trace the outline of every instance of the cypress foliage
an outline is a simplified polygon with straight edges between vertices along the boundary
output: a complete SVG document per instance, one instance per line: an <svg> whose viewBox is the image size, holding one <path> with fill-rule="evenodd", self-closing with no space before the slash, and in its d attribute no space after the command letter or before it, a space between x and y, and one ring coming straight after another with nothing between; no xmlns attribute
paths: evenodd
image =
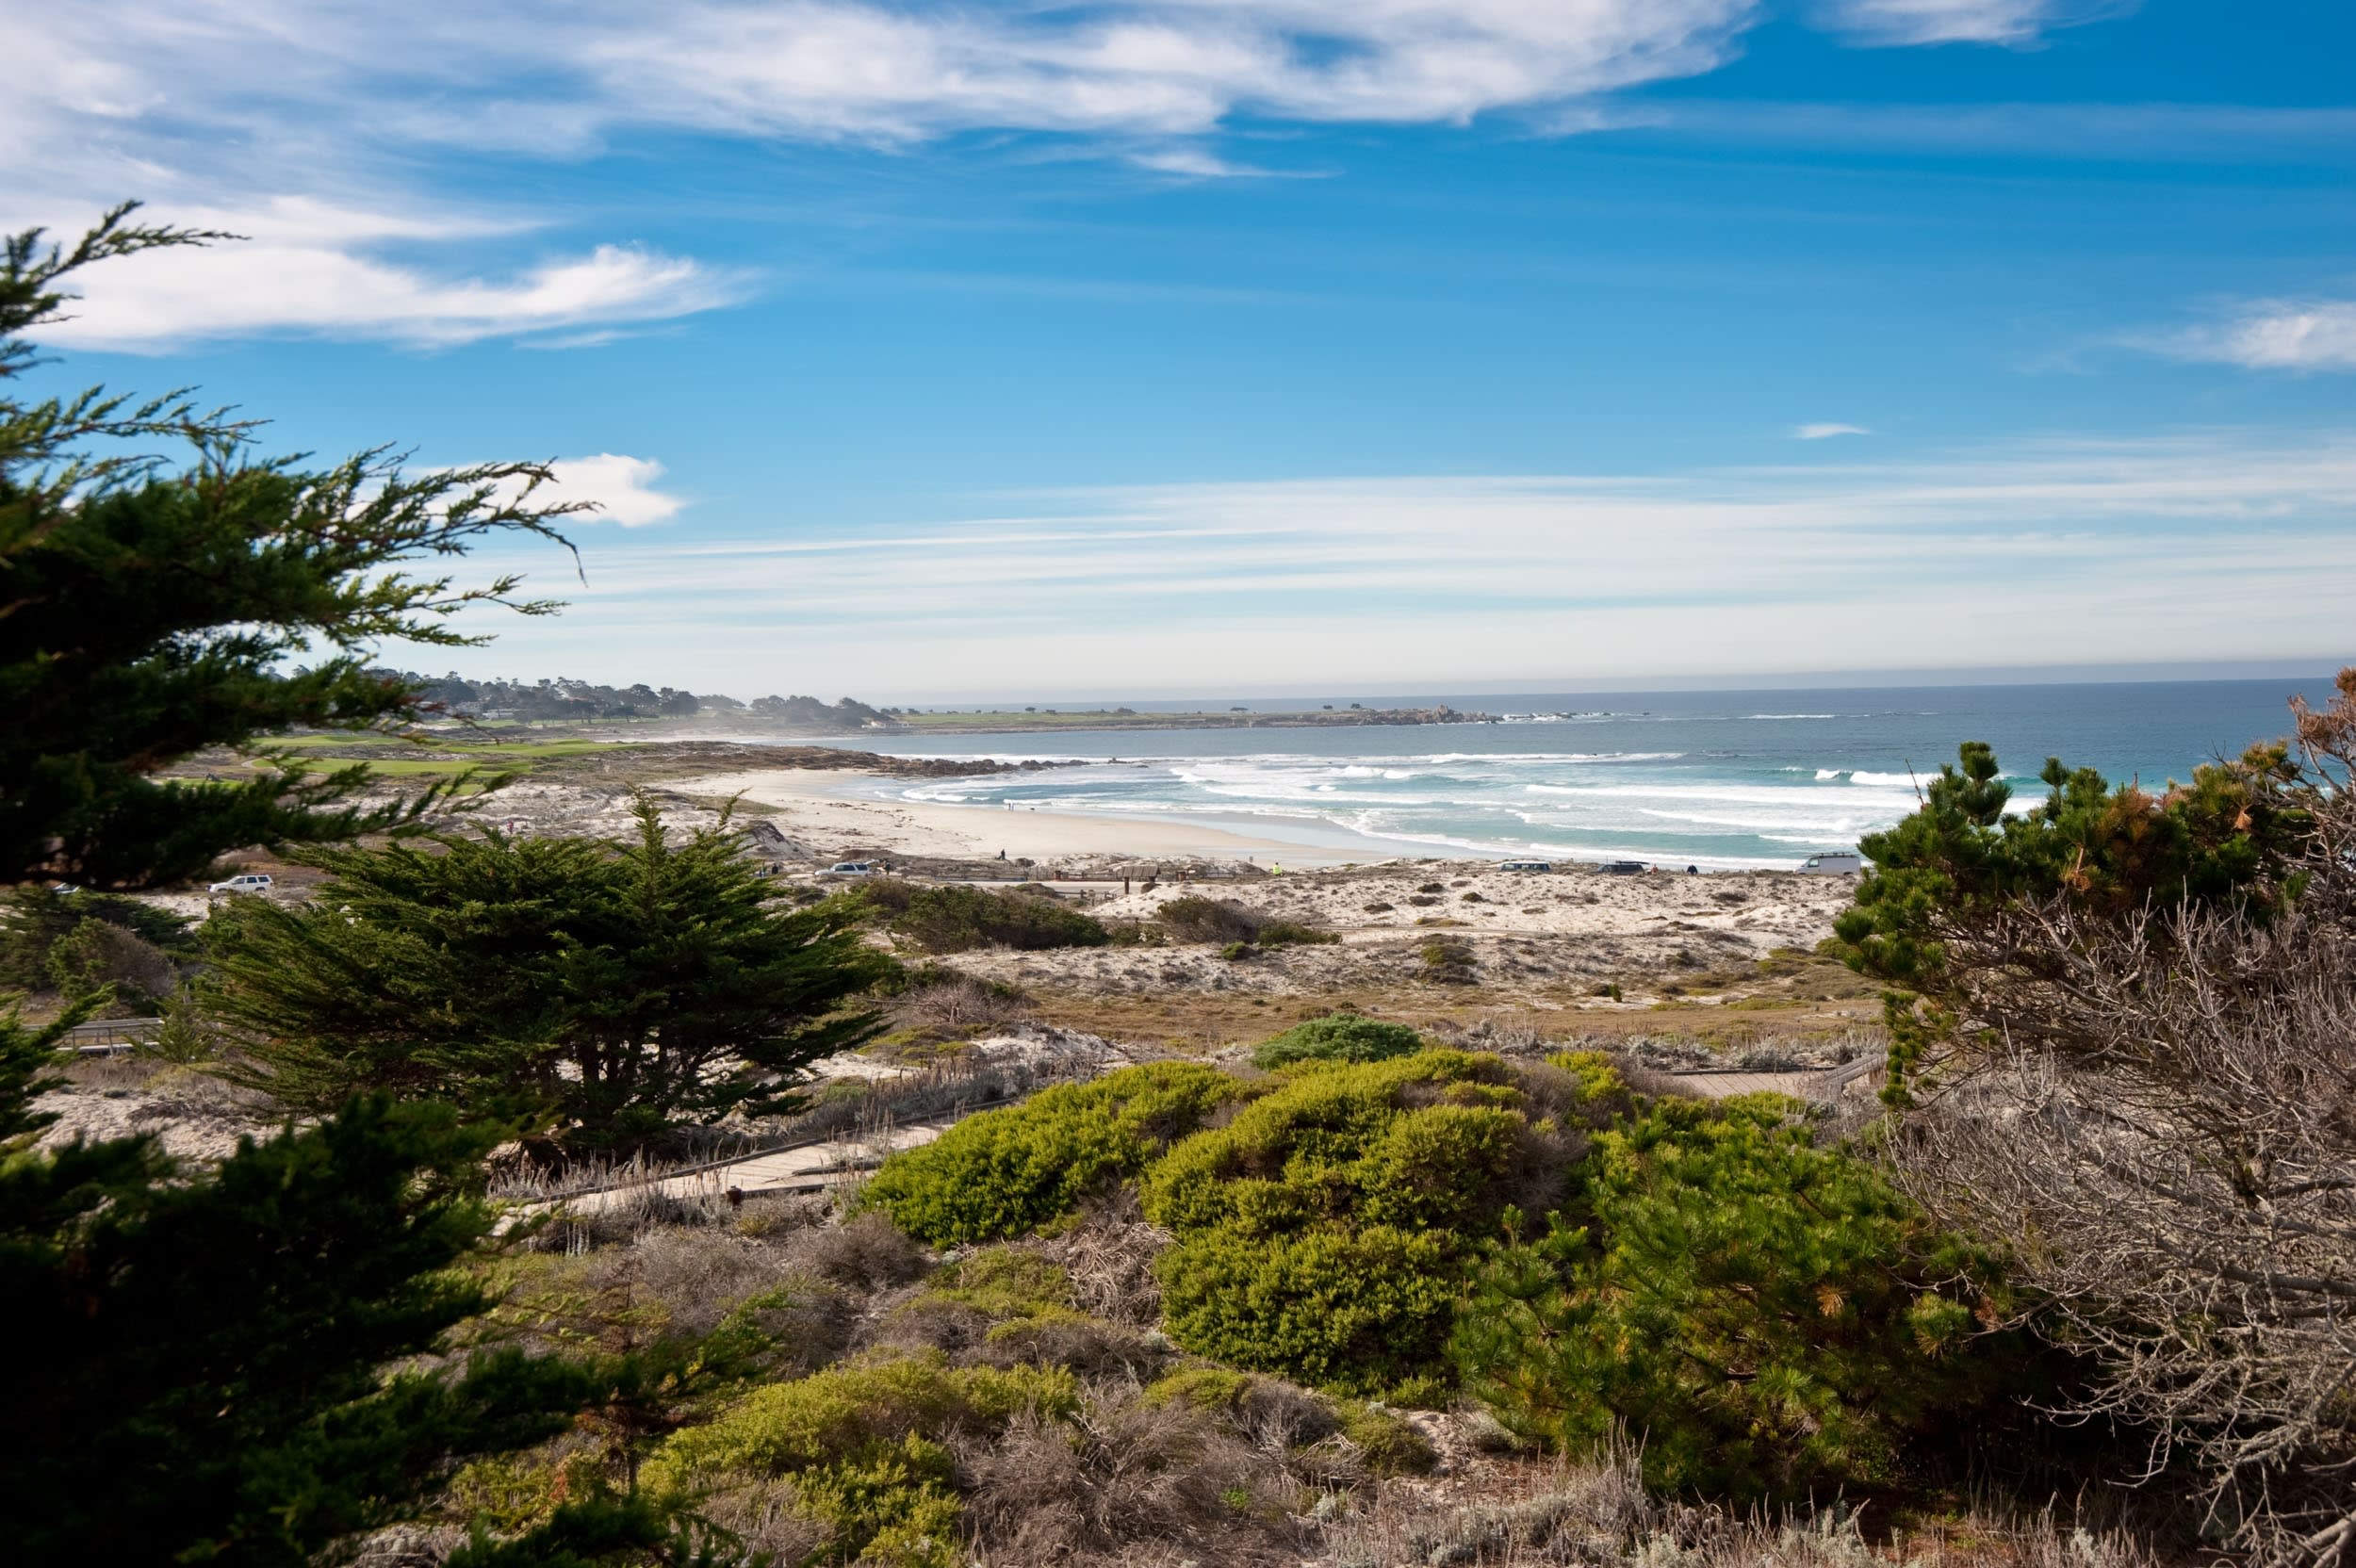
<svg viewBox="0 0 2356 1568"><path fill-rule="evenodd" d="M355 1102L328 1122L242 1147L209 1176L179 1171L147 1137L73 1143L50 1155L25 1147L48 1119L29 1106L56 1030L38 1032L0 1024L0 1131L11 1138L0 1162L0 1333L33 1350L10 1372L8 1422L0 1423L0 1497L14 1551L29 1561L298 1564L350 1533L414 1515L461 1458L524 1446L561 1431L596 1380L572 1364L494 1351L386 1374L387 1365L442 1349L444 1333L488 1304L478 1287L451 1269L484 1243L493 1216L472 1189L477 1162L496 1131L463 1129L447 1108Z"/></svg>
<svg viewBox="0 0 2356 1568"><path fill-rule="evenodd" d="M862 944L853 907L830 903L794 912L778 906L725 828L667 844L658 809L642 798L635 842L485 834L378 848L303 851L332 880L303 906L243 900L207 924L212 1009L251 1058L237 1075L292 1106L326 1110L357 1091L448 1100L471 1118L548 1117L570 1150L642 1142L679 1123L794 1108L793 1080L804 1065L865 1038L874 1020L845 1004L892 972L892 960Z"/></svg>
<svg viewBox="0 0 2356 1568"><path fill-rule="evenodd" d="M209 745L239 746L295 727L393 728L418 710L417 691L366 668L367 649L387 637L446 646L473 645L447 618L468 604L496 603L532 614L557 607L515 598L516 578L459 589L448 576L407 576L401 564L462 553L487 535L529 532L557 539L553 519L578 507L544 505L533 493L551 477L543 465L497 464L412 475L384 448L323 467L253 455L254 424L202 411L179 395L142 403L96 390L31 403L8 395L12 381L38 361L23 333L57 319L72 300L63 285L76 270L119 256L231 237L132 223L126 204L67 250L28 230L0 242L0 882L58 876L91 887L140 888L198 874L223 850L254 843L333 841L409 824L450 794L452 784L366 808L344 803L368 781L365 764L317 775L285 756L238 779L159 778L161 772ZM176 467L141 449L158 440L186 449Z"/></svg>
<svg viewBox="0 0 2356 1568"><path fill-rule="evenodd" d="M1928 1222L1871 1167L1839 1148L1822 1148L1792 1102L1763 1094L1713 1104L1672 1099L1650 1101L1633 1120L1599 1135L1579 1194L1538 1236L1524 1233L1493 1250L1456 1322L1453 1350L1469 1388L1518 1434L1574 1451L1598 1444L1618 1425L1643 1436L1646 1478L1661 1487L1726 1495L1796 1496L1824 1486L1888 1484L1901 1477L1909 1441L1944 1431L2021 1372L2021 1361L1981 1337L2002 1315L1993 1262Z"/></svg>

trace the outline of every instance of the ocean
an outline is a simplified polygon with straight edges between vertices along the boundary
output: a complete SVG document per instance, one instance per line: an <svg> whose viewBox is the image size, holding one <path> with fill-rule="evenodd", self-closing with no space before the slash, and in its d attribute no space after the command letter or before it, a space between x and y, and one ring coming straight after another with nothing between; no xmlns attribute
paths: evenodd
<svg viewBox="0 0 2356 1568"><path fill-rule="evenodd" d="M1457 709L1513 715L1502 723L1385 727L1170 730L839 740L837 743L905 756L1078 762L1049 771L875 783L879 798L1188 821L1331 852L1362 849L1368 860L1403 855L1536 856L1719 868L1794 865L1808 853L1847 848L1916 808L1916 784L1969 739L1991 742L2021 807L2043 796L2037 775L2049 755L2153 787L2290 729L2287 697L2300 691L2318 704L2331 694L2328 675L2309 679L1446 697Z"/></svg>

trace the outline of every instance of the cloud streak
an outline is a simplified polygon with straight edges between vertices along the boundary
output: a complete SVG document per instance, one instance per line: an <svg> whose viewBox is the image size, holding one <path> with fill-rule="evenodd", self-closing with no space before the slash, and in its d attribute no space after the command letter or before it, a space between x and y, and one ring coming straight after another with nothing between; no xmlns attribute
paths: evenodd
<svg viewBox="0 0 2356 1568"><path fill-rule="evenodd" d="M1813 422L1801 424L1792 430L1792 434L1796 439L1811 441L1849 435L1863 435L1872 433L1868 428L1852 424L1834 422Z"/></svg>
<svg viewBox="0 0 2356 1568"><path fill-rule="evenodd" d="M1783 466L1701 475L1334 480L1116 489L1055 497L1020 512L905 531L817 532L665 546L589 540L587 588L559 621L501 630L501 666L541 660L589 676L602 659L646 657L638 636L659 636L668 678L717 690L800 682L909 696L1069 687L1077 670L1101 693L1296 683L1420 686L1489 679L1603 678L2031 662L2122 662L2224 645L2250 657L2348 651L2342 606L2356 589L2356 546L2344 522L2356 498L2356 432L2284 445L2223 434L2131 442L2027 443L1929 462Z"/></svg>
<svg viewBox="0 0 2356 1568"><path fill-rule="evenodd" d="M537 226L530 213L472 214L417 193L418 168L454 152L572 158L649 131L903 148L972 131L1054 138L1165 178L1207 179L1287 172L1221 156L1216 134L1252 123L1457 124L1505 114L1557 135L1614 125L1613 93L1716 70L1769 11L1760 0L1099 0L1065 7L883 3L879 0L693 0L655 9L620 0L523 0L488 8L438 0L394 8L285 0L90 0L62 8L0 0L0 22L22 51L0 118L0 221L73 220L91 190L147 195L164 217L193 221L196 208L258 238L232 260L112 268L68 342L161 351L202 338L283 332L444 345L537 334L551 347L598 342L621 326L708 311L744 297L746 283L695 260L633 248L614 237L492 269L474 259L491 235ZM1867 42L2021 41L2086 14L2061 0L1835 0L1822 20Z"/></svg>
<svg viewBox="0 0 2356 1568"><path fill-rule="evenodd" d="M1872 46L1912 46L1957 42L2019 46L2039 41L2047 32L2126 14L2137 8L2141 0L1825 0L1818 8L1823 25Z"/></svg>
<svg viewBox="0 0 2356 1568"><path fill-rule="evenodd" d="M2139 335L2126 339L2129 346L2188 361L2228 364L2253 370L2285 370L2299 372L2356 370L2356 300L2254 301L2225 313L2217 320L2164 333Z"/></svg>

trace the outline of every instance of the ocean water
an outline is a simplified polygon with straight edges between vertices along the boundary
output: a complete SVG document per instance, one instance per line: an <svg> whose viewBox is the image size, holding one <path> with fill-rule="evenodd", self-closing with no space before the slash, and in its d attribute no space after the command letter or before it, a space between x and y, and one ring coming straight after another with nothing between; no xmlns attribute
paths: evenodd
<svg viewBox="0 0 2356 1568"><path fill-rule="evenodd" d="M2154 786L2289 730L2292 693L2326 699L2330 678L2306 679L1841 690L1448 697L1453 707L1513 715L1506 723L1329 729L1186 730L953 736L835 743L908 756L1078 762L1044 772L877 783L874 793L911 801L1186 821L1373 859L1396 855L1537 855L1581 860L1623 858L1710 868L1792 865L1810 852L1847 848L1916 808L1916 784L1969 739L1990 742L2022 808L2043 795L2037 775L2049 756Z"/></svg>

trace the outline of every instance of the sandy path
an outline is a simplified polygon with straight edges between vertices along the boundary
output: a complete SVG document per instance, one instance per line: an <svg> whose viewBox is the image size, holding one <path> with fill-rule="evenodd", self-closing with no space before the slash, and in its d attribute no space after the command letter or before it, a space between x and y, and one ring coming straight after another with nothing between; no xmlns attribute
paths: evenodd
<svg viewBox="0 0 2356 1568"><path fill-rule="evenodd" d="M899 1126L867 1138L849 1138L758 1155L686 1174L645 1183L632 1183L584 1195L526 1207L558 1209L581 1217L639 1201L650 1193L675 1199L716 1198L734 1188L747 1195L767 1192L820 1189L842 1174L871 1169L887 1154L933 1141L951 1122Z"/></svg>
<svg viewBox="0 0 2356 1568"><path fill-rule="evenodd" d="M806 771L736 772L669 781L666 790L697 796L736 795L776 809L768 819L788 836L830 855L874 852L967 859L1027 858L1043 863L1068 858L1108 857L1274 860L1288 865L1334 864L1380 858L1376 851L1323 850L1177 822L867 798L852 792L875 781L862 772Z"/></svg>

